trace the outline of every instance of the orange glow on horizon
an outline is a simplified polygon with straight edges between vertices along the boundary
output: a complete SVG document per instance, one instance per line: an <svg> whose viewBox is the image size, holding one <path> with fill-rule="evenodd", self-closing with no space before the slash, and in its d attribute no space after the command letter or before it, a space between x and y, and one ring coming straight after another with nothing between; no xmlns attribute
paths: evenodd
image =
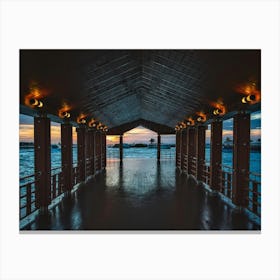
<svg viewBox="0 0 280 280"><path fill-rule="evenodd" d="M115 144L119 143L119 136L112 135L108 135L106 138L107 140L107 144Z"/></svg>
<svg viewBox="0 0 280 280"><path fill-rule="evenodd" d="M19 138L20 142L34 142L34 125L32 124L20 124L19 129ZM60 126L57 126L51 125L51 143L56 144L60 142L61 142L61 130ZM77 142L77 135L75 127L73 127L73 144L76 144Z"/></svg>

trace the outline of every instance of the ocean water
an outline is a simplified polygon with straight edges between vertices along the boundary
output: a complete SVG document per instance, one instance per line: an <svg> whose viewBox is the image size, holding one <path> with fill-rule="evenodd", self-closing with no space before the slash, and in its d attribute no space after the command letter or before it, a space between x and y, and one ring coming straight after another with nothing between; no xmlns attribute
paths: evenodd
<svg viewBox="0 0 280 280"><path fill-rule="evenodd" d="M32 148L23 148L25 149L20 148L19 166L20 174L20 178L28 176L34 174L34 149ZM54 168L61 167L61 150L58 148L52 148L51 151L51 168ZM73 163L76 164L77 162L77 149L74 145L73 150Z"/></svg>
<svg viewBox="0 0 280 280"><path fill-rule="evenodd" d="M250 172L256 173L257 174L261 174L261 153L258 151L251 151L250 154ZM222 165L232 167L233 161L233 154L231 150L223 150L222 153ZM206 162L210 162L210 148L206 148L205 153L205 158Z"/></svg>
<svg viewBox="0 0 280 280"><path fill-rule="evenodd" d="M32 147L27 149L20 149L20 159L19 163L20 167L20 178L34 174L34 151ZM123 151L124 158L157 158L157 149L143 148L125 148ZM250 171L256 173L261 174L261 153L256 151L252 151L250 155ZM56 148L52 148L51 153L51 168L61 167L61 153L60 149ZM161 159L175 159L175 147L171 147L170 149L161 149ZM222 154L222 164L228 166L232 166L232 151L228 150L224 150ZM119 148L107 148L107 158L119 158ZM73 148L73 164L77 163L77 149L75 145ZM210 160L210 148L207 147L205 151L206 151L206 161L209 162Z"/></svg>

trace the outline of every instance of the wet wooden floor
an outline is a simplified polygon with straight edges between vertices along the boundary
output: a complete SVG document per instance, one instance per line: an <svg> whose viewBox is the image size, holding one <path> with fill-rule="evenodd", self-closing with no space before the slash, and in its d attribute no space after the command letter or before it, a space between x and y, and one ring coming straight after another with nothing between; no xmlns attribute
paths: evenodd
<svg viewBox="0 0 280 280"><path fill-rule="evenodd" d="M125 159L121 169L118 161L109 161L105 172L90 180L79 189L72 198L65 199L50 211L49 215L38 217L35 222L28 226L25 230L127 230L244 230L258 230L259 226L250 221L244 214L238 213L218 197L212 195L201 186L196 184L192 179L187 180L187 176L176 173L174 161L169 160L163 161L158 165L155 159Z"/></svg>

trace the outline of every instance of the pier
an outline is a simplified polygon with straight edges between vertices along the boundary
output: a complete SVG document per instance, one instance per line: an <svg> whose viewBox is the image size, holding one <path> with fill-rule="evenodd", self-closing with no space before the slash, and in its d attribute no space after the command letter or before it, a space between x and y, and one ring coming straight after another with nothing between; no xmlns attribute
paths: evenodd
<svg viewBox="0 0 280 280"><path fill-rule="evenodd" d="M261 226L261 175L250 172L250 115L261 109L260 51L256 50L70 50L20 50L20 113L34 117L34 174L20 179L20 229L27 230L259 230ZM126 132L140 125L157 133L156 159L128 159L124 157L123 137ZM233 166L225 166L222 162L222 140L223 121L233 118ZM50 122L61 123L61 167L53 169L51 165L51 145ZM174 159L164 159L161 154L162 136L172 134L176 136L176 154ZM119 136L119 157L115 160L108 158L106 136ZM210 125L210 162L205 161L206 132ZM73 163L73 127L77 135L77 161Z"/></svg>

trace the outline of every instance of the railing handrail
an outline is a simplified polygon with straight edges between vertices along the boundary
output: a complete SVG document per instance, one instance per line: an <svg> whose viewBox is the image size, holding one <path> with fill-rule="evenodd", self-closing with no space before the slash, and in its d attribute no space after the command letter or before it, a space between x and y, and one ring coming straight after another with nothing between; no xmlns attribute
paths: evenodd
<svg viewBox="0 0 280 280"><path fill-rule="evenodd" d="M33 174L19 178L20 181L25 180L29 178L35 177L36 173ZM51 169L51 172L59 169L63 169L62 168L61 166L57 166L59 167L55 167ZM73 163L73 168L76 168L77 166L77 162ZM30 183L29 181L28 183Z"/></svg>
<svg viewBox="0 0 280 280"><path fill-rule="evenodd" d="M22 180L25 180L29 178L35 177L35 173L24 177L22 177L20 178L20 182Z"/></svg>
<svg viewBox="0 0 280 280"><path fill-rule="evenodd" d="M257 177L261 177L261 174L259 173L253 172L249 172L249 174Z"/></svg>

